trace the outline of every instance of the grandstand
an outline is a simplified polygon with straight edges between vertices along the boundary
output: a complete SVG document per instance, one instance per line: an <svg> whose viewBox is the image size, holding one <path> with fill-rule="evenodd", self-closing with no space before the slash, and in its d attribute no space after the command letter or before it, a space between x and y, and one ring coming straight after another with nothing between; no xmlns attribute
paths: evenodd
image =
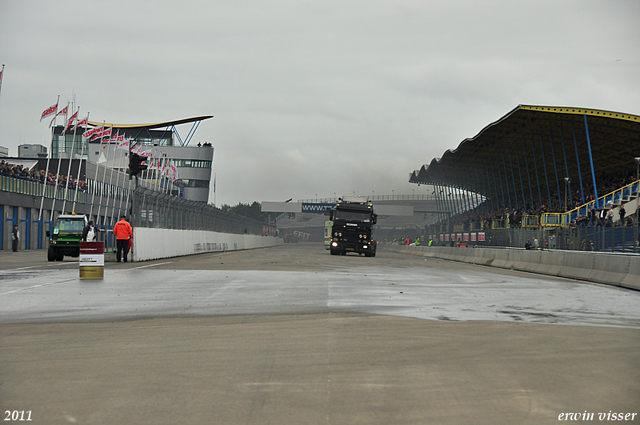
<svg viewBox="0 0 640 425"><path fill-rule="evenodd" d="M547 248L579 249L615 251L637 251L640 150L640 116L623 113L581 108L519 105L505 116L481 130L475 137L466 139L454 150L446 150L442 156L410 174L410 183L433 185L440 210L453 213L450 220L441 215L441 220L426 231L439 242L447 244L465 242L482 245L522 246L535 235ZM610 218L596 221L593 216L601 211ZM620 220L622 207L626 213Z"/></svg>

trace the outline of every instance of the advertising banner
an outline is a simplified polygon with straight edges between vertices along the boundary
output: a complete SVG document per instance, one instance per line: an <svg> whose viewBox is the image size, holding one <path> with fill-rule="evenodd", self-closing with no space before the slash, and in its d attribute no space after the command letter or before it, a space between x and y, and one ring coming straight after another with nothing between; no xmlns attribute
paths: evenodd
<svg viewBox="0 0 640 425"><path fill-rule="evenodd" d="M302 203L301 208L301 213L313 213L324 214L328 208L335 208L336 204L330 203Z"/></svg>

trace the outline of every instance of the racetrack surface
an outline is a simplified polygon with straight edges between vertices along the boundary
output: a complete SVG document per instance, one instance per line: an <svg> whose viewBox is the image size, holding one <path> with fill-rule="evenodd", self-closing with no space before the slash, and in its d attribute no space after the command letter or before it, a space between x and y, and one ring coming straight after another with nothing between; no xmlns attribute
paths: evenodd
<svg viewBox="0 0 640 425"><path fill-rule="evenodd" d="M106 264L104 281L78 280L78 262L47 263L35 252L0 253L0 406L2 411L29 410L34 423L91 423L350 424L535 424L556 423L561 413L637 412L640 398L640 294L631 290L394 253L380 249L376 258L331 256L320 244L299 244L268 249L206 254L140 263Z"/></svg>

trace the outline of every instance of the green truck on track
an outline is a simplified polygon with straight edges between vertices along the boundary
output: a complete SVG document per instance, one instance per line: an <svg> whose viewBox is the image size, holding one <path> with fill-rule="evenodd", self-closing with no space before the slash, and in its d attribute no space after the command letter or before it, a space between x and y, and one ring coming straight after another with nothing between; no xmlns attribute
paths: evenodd
<svg viewBox="0 0 640 425"><path fill-rule="evenodd" d="M48 229L45 233L49 239L49 246L47 255L48 261L62 261L64 256L79 257L80 251L80 242L82 241L83 231L88 222L86 215L67 214L58 216L55 222L52 235Z"/></svg>

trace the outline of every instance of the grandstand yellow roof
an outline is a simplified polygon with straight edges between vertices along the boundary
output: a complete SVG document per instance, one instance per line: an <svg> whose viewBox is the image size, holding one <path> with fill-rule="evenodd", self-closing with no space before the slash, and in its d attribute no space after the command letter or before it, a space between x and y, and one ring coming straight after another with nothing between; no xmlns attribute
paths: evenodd
<svg viewBox="0 0 640 425"><path fill-rule="evenodd" d="M455 150L445 150L442 156L410 174L409 183L446 185L474 191L486 195L503 189L486 188L489 179L503 181L505 192L522 191L520 172L528 192L530 179L534 190L548 183L555 189L559 181L562 188L567 175L575 185L579 181L578 156L582 182L592 183L587 134L590 141L594 173L597 177L632 171L635 176L636 166L635 158L640 156L640 116L624 113L585 108L519 105L503 117L481 130L476 136L463 140Z"/></svg>
<svg viewBox="0 0 640 425"><path fill-rule="evenodd" d="M210 116L201 116L188 118L177 120L163 122L144 124L120 124L104 123L105 127L110 127L123 129L127 128L130 129L143 128L152 129L157 128L161 128L194 122L203 120L208 119L214 117L209 115ZM103 122L91 122L90 120L89 124L94 126L98 126L103 125Z"/></svg>

